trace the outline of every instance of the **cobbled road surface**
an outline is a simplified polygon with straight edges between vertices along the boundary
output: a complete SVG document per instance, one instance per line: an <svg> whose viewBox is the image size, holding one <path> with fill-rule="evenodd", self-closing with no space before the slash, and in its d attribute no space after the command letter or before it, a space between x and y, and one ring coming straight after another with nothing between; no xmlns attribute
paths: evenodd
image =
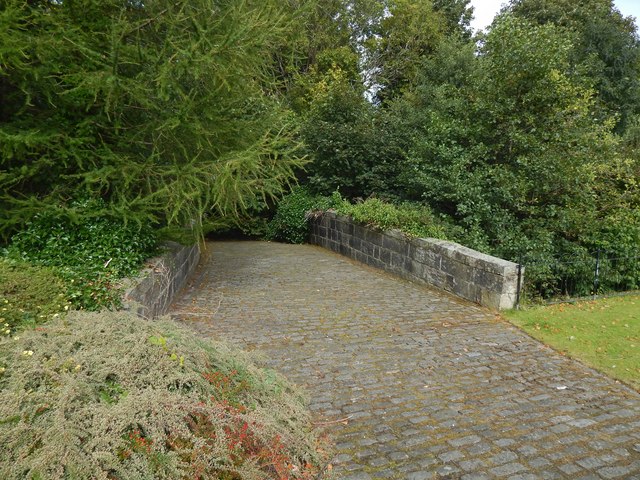
<svg viewBox="0 0 640 480"><path fill-rule="evenodd" d="M378 479L557 479L640 479L640 394L547 348L499 318L494 312L356 263L318 247L259 242L216 242L207 244L206 257L190 285L172 308L172 316L208 336L227 339L241 348L263 352L269 365L308 390L316 422L331 422L327 428L338 449L332 463L337 478L353 480Z"/></svg>

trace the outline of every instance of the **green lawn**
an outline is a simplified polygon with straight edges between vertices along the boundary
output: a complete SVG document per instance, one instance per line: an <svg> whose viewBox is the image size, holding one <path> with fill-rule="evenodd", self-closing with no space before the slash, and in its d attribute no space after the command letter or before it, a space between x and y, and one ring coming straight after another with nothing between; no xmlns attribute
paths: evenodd
<svg viewBox="0 0 640 480"><path fill-rule="evenodd" d="M520 327L532 336L552 347L638 389L640 389L640 296L626 296L568 304L561 304L506 312L505 317L514 324Z"/></svg>

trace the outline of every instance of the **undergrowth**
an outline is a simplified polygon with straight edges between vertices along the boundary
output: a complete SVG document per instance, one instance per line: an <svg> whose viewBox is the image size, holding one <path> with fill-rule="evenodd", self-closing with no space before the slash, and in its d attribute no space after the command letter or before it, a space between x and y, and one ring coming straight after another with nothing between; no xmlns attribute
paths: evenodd
<svg viewBox="0 0 640 480"><path fill-rule="evenodd" d="M430 208L421 204L409 203L393 204L373 197L354 204L346 202L339 203L335 209L337 213L349 216L356 222L384 231L392 229L397 229L410 236L428 238L447 239L447 233L445 228L434 215Z"/></svg>
<svg viewBox="0 0 640 480"><path fill-rule="evenodd" d="M63 319L58 317L36 329L27 330L19 337L0 340L0 432L0 479L35 479L102 478L115 480L134 479L306 479L317 474L325 457L322 444L310 426L310 418L300 393L276 373L256 367L247 355L222 343L201 340L167 321L150 323L123 312L72 312Z"/></svg>
<svg viewBox="0 0 640 480"><path fill-rule="evenodd" d="M307 216L308 212L315 210L321 210L335 207L336 201L342 201L340 196L325 197L311 194L305 187L296 187L287 195L283 197L278 205L275 215L267 226L267 232L265 236L266 240L274 240L297 244L307 241L310 231L310 227Z"/></svg>
<svg viewBox="0 0 640 480"><path fill-rule="evenodd" d="M9 336L26 327L43 323L54 316L62 313L69 309L70 305L66 298L66 292L64 284L50 269L43 267L34 267L19 261L13 261L0 257L0 336Z"/></svg>
<svg viewBox="0 0 640 480"><path fill-rule="evenodd" d="M66 287L66 296L75 307L90 310L118 306L121 295L119 279L137 274L144 261L157 253L157 237L151 228L99 214L105 209L102 200L90 200L75 203L75 208L84 212L95 212L95 216L78 223L66 213L57 215L52 213L38 215L20 232L13 236L7 251L8 257L48 268L63 281Z"/></svg>
<svg viewBox="0 0 640 480"><path fill-rule="evenodd" d="M397 229L409 236L420 237L429 237L441 239L456 238L460 232L455 231L455 228L436 217L428 206L420 204L407 202L399 204L392 203L373 197L352 204L341 196L339 192L335 192L330 196L319 196L311 194L308 190L302 187L298 187L282 199L277 208L276 214L270 223L266 239L271 240L278 240L290 243L302 243L308 239L310 228L308 220L310 212L331 210L339 214L351 217L354 221L375 229L384 231L392 229Z"/></svg>

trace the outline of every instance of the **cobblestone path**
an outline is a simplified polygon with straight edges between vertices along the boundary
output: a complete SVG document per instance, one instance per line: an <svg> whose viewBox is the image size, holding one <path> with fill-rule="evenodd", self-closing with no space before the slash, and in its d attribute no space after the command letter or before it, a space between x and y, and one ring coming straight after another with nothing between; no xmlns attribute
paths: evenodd
<svg viewBox="0 0 640 480"><path fill-rule="evenodd" d="M338 478L351 479L552 479L640 478L640 394L544 347L487 310L366 267L317 247L254 242L222 242L208 244L208 258L180 300L173 306L172 315L203 333L225 338L245 349L258 349L265 354L270 365L310 391L311 406L318 422L349 418L347 424L337 423L328 428L339 450L333 462Z"/></svg>

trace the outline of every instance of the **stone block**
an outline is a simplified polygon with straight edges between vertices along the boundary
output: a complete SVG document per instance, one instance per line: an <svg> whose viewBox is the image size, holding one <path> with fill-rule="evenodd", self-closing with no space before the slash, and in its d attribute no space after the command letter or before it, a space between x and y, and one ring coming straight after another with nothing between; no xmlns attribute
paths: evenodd
<svg viewBox="0 0 640 480"><path fill-rule="evenodd" d="M319 216L317 220L320 226L328 229L330 227L332 216L334 214L326 214Z"/></svg>
<svg viewBox="0 0 640 480"><path fill-rule="evenodd" d="M412 259L418 262L422 263L431 267L440 268L440 262L442 257L432 250L426 247L419 245L413 244L412 253Z"/></svg>
<svg viewBox="0 0 640 480"><path fill-rule="evenodd" d="M361 251L357 251L356 253L355 251L355 256L354 258L358 261L365 264L368 264L368 256L362 252Z"/></svg>
<svg viewBox="0 0 640 480"><path fill-rule="evenodd" d="M385 236L384 234L378 231L372 229L368 229L365 233L364 238L367 242L378 246L383 246L383 240Z"/></svg>
<svg viewBox="0 0 640 480"><path fill-rule="evenodd" d="M450 292L454 292L455 290L456 285L458 281L455 277L445 272L442 272L444 275L443 287L442 288Z"/></svg>
<svg viewBox="0 0 640 480"><path fill-rule="evenodd" d="M363 240L365 239L368 229L361 225L355 224L354 225L354 231L353 235Z"/></svg>
<svg viewBox="0 0 640 480"><path fill-rule="evenodd" d="M425 265L410 258L407 264L407 269L409 274L422 278L425 269Z"/></svg>
<svg viewBox="0 0 640 480"><path fill-rule="evenodd" d="M390 266L397 270L408 271L408 265L409 260L406 256L398 253L392 252L391 255L391 259Z"/></svg>
<svg viewBox="0 0 640 480"><path fill-rule="evenodd" d="M380 248L379 257L380 261L384 264L386 265L390 265L391 263L391 256L392 252L389 250L385 248Z"/></svg>
<svg viewBox="0 0 640 480"><path fill-rule="evenodd" d="M492 290L498 292L502 291L505 278L494 273L480 268L472 269L472 275L471 280L480 287Z"/></svg>
<svg viewBox="0 0 640 480"><path fill-rule="evenodd" d="M400 232L391 230L393 231L385 232L382 238L382 246L392 251L401 255L407 255L408 251L409 240L404 237Z"/></svg>
<svg viewBox="0 0 640 480"><path fill-rule="evenodd" d="M369 256L375 256L374 253L376 247L377 246L367 241L363 242L362 243L360 250L364 253Z"/></svg>
<svg viewBox="0 0 640 480"><path fill-rule="evenodd" d="M452 258L448 257L442 257L440 264L440 270L447 274L459 279L469 282L473 281L473 268Z"/></svg>
<svg viewBox="0 0 640 480"><path fill-rule="evenodd" d="M473 301L475 297L475 291L472 284L459 278L453 277L457 280L452 284L452 288L451 292L462 298L468 299Z"/></svg>
<svg viewBox="0 0 640 480"><path fill-rule="evenodd" d="M445 273L438 269L428 268L430 267L425 266L423 273L423 279L429 284L439 288L445 289L446 281L447 281Z"/></svg>
<svg viewBox="0 0 640 480"><path fill-rule="evenodd" d="M378 259L374 257L369 257L368 261L368 265L372 267L382 269L386 269L386 265Z"/></svg>
<svg viewBox="0 0 640 480"><path fill-rule="evenodd" d="M499 309L501 308L501 295L498 293L484 288L480 288L480 303L490 308ZM507 308L512 308L511 306Z"/></svg>

